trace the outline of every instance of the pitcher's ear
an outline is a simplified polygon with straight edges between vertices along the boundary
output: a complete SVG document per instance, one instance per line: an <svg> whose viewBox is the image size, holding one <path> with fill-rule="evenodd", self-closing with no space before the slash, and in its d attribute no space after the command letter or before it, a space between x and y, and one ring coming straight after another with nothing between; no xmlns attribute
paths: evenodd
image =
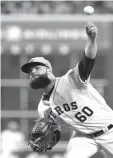
<svg viewBox="0 0 113 158"><path fill-rule="evenodd" d="M52 73L52 70L49 68L47 68L47 73Z"/></svg>

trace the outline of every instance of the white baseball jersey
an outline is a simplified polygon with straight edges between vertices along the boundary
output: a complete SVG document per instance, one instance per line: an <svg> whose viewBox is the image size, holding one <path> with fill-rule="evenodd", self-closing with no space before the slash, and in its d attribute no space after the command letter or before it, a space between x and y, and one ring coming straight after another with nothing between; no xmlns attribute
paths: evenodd
<svg viewBox="0 0 113 158"><path fill-rule="evenodd" d="M78 67L78 63L77 66L73 69L69 70L64 76L57 78L56 79L55 85L49 100L45 103L41 100L38 106L38 111L40 116L45 117L49 117L47 116L51 113L50 112L52 108L52 113L57 117L62 120L69 125L71 125L73 129L74 129L79 132L86 133L91 133L100 130L104 128L110 124L113 124L113 111L106 103L104 99L89 82L90 78L90 77L85 81L83 82L80 77L79 74Z"/></svg>

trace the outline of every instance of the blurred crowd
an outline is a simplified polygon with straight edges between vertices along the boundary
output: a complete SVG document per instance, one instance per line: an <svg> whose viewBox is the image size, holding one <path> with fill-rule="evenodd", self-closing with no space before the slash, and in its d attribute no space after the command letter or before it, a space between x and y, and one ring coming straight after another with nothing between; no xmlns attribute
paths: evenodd
<svg viewBox="0 0 113 158"><path fill-rule="evenodd" d="M9 121L8 124L7 124L5 129L1 131L0 140L0 146L1 144L0 151L0 158L40 158L38 157L43 158L55 158L56 155L57 158L61 158L63 156L65 158L66 158L66 156L64 152L62 154L59 152L51 154L51 156L48 154L42 153L41 155L37 153L33 152L32 151L30 147L28 145L28 141L27 134L22 132L20 126L20 124L18 122L14 121ZM29 137L31 136L28 133Z"/></svg>
<svg viewBox="0 0 113 158"><path fill-rule="evenodd" d="M20 126L18 122L12 121L8 123L6 129L4 129L1 133L1 141L0 139L1 148L0 155L1 153L1 158L18 158L15 153L16 152L20 152L21 150L21 153L24 149L27 143L26 138L23 132L20 131Z"/></svg>
<svg viewBox="0 0 113 158"><path fill-rule="evenodd" d="M93 6L95 9L95 13L106 13L108 14L113 13L113 1L2 1L1 4L1 10L2 14L68 14L83 13L83 10L84 6L89 5Z"/></svg>

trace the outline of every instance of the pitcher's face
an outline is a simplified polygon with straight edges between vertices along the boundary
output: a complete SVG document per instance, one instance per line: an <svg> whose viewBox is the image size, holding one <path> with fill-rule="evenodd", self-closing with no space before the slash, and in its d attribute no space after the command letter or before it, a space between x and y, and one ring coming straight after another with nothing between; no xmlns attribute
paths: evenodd
<svg viewBox="0 0 113 158"><path fill-rule="evenodd" d="M30 83L30 87L34 89L39 89L44 88L48 85L49 85L51 81L50 80L48 76L47 69L47 67L46 66L38 65L39 66L32 67L29 73Z"/></svg>

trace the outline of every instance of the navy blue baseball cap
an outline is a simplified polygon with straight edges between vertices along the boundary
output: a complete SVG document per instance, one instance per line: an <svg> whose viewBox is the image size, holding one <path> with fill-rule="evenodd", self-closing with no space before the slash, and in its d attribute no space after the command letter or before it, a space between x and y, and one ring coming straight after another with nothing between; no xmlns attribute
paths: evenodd
<svg viewBox="0 0 113 158"><path fill-rule="evenodd" d="M44 58L42 57L35 57L33 58L32 58L25 64L21 67L21 70L25 73L29 73L31 68L35 66L42 65L43 65L51 69L52 72L52 67L50 62Z"/></svg>

